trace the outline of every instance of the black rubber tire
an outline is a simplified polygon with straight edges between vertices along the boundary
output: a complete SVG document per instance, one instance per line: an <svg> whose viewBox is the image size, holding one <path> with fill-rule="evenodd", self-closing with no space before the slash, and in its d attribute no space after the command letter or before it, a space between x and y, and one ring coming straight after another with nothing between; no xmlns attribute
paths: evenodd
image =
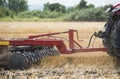
<svg viewBox="0 0 120 79"><path fill-rule="evenodd" d="M120 58L120 16L117 16L117 19L115 23L116 23L112 30L112 35L111 33L112 38L111 42L114 48L114 52L117 56L118 57Z"/></svg>
<svg viewBox="0 0 120 79"><path fill-rule="evenodd" d="M111 43L110 38L103 38L103 44L107 49L107 53L110 57L111 56L115 57L117 55L114 53L114 49Z"/></svg>

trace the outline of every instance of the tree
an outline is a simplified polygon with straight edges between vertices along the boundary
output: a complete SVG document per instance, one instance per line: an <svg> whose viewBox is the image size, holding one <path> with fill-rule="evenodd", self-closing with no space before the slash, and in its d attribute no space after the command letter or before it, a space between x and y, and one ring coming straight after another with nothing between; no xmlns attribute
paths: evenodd
<svg viewBox="0 0 120 79"><path fill-rule="evenodd" d="M1 6L0 9L0 18L3 17L10 16L12 19L14 12L9 10L8 8L4 7Z"/></svg>
<svg viewBox="0 0 120 79"><path fill-rule="evenodd" d="M50 4L47 2L48 3L44 4L44 9L42 10L47 11L49 10L49 8Z"/></svg>
<svg viewBox="0 0 120 79"><path fill-rule="evenodd" d="M104 5L106 6L100 7L103 8L105 10L111 7L113 5L110 4L108 5Z"/></svg>
<svg viewBox="0 0 120 79"><path fill-rule="evenodd" d="M18 13L19 12L20 12L24 11L28 9L27 0L8 0L8 7L9 9L14 11Z"/></svg>
<svg viewBox="0 0 120 79"><path fill-rule="evenodd" d="M53 11L65 13L66 11L66 10L65 6L62 5L58 3L55 3L51 4L48 3L44 4L44 11L49 11L53 12Z"/></svg>
<svg viewBox="0 0 120 79"><path fill-rule="evenodd" d="M76 8L78 9L87 8L87 2L85 0L81 0L79 4L78 4Z"/></svg>
<svg viewBox="0 0 120 79"><path fill-rule="evenodd" d="M90 8L94 8L96 7L92 4L90 4L86 7Z"/></svg>
<svg viewBox="0 0 120 79"><path fill-rule="evenodd" d="M74 11L74 7L70 7L67 9L67 13L73 12Z"/></svg>
<svg viewBox="0 0 120 79"><path fill-rule="evenodd" d="M7 0L0 0L0 6L5 7L7 6Z"/></svg>
<svg viewBox="0 0 120 79"><path fill-rule="evenodd" d="M9 9L10 10L12 10L18 13L19 12L24 11L28 9L27 0L0 0L0 5L1 7L5 7Z"/></svg>

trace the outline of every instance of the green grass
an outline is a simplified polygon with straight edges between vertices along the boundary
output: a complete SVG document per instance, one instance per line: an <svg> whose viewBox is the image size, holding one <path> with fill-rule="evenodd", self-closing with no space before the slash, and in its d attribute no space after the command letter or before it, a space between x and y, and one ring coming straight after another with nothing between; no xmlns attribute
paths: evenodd
<svg viewBox="0 0 120 79"><path fill-rule="evenodd" d="M20 18L14 17L16 18L5 17L7 18L0 18L0 21L18 21L22 22L33 21L39 21L37 22L41 21L39 22L45 22L58 21L63 21L63 18L58 18L52 19L48 18L42 19L36 17L30 18Z"/></svg>

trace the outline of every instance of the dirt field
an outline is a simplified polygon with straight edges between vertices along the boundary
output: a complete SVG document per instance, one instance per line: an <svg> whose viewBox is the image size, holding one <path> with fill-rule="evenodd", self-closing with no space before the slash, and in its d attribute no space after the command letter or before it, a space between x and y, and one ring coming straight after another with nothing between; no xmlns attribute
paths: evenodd
<svg viewBox="0 0 120 79"><path fill-rule="evenodd" d="M120 64L118 60L114 58L107 55L106 52L94 52L86 53L88 52L81 53L80 52L70 55L62 55L54 57L49 57L43 60L39 65L35 66L34 67L27 70L22 71L16 70L5 70L1 69L0 75L0 79L120 79L120 67L119 69ZM91 35L96 31L103 30L103 25L104 27L105 22L0 22L0 37L4 39L17 38L27 38L27 36L32 35L48 33L57 32L67 31L69 29L74 29L78 30L79 34L79 39L84 41L78 41L83 47L87 47L88 42ZM96 38L95 37L91 46L92 47L98 47L102 45L101 39ZM68 38L68 36L66 35L60 35L60 37L64 38Z"/></svg>

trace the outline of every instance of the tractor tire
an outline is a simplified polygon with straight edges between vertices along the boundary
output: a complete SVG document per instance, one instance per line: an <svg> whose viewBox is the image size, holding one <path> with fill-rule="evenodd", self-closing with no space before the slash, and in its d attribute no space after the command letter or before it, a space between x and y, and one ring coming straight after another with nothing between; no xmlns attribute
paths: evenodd
<svg viewBox="0 0 120 79"><path fill-rule="evenodd" d="M113 18L109 18L107 23L106 23L104 28L105 32L105 35L107 36L103 37L103 44L107 49L108 50L107 53L111 56L115 56L120 57L120 20L117 16L116 19L114 16Z"/></svg>
<svg viewBox="0 0 120 79"><path fill-rule="evenodd" d="M109 38L103 38L102 42L103 40L103 44L107 49L107 54L110 56L115 57L117 55L114 53L114 49Z"/></svg>
<svg viewBox="0 0 120 79"><path fill-rule="evenodd" d="M111 43L109 44L112 44L113 49L112 49L115 55L119 58L120 58L120 20L119 20L116 25L116 27L115 25L111 32L111 36L110 41ZM111 51L111 48L110 49Z"/></svg>
<svg viewBox="0 0 120 79"><path fill-rule="evenodd" d="M102 38L103 45L107 48L107 53L109 56L116 57L117 56L114 51L114 47L112 43L113 36L114 32L114 29L112 29L110 24L106 23L108 24L105 24L104 28L105 32L105 37ZM109 23L111 23L110 21Z"/></svg>

